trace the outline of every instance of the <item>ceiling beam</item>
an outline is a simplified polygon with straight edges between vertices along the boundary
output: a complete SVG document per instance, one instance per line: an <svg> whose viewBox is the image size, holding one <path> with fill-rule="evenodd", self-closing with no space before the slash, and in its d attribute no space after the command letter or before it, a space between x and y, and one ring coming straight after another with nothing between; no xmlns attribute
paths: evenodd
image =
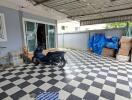
<svg viewBox="0 0 132 100"><path fill-rule="evenodd" d="M81 20L80 23L81 27L83 25L88 25L97 24L106 23L119 22L132 21L132 14L128 15L124 15L120 16L108 17L95 19L87 20ZM114 20L113 21L113 19L114 19Z"/></svg>
<svg viewBox="0 0 132 100"><path fill-rule="evenodd" d="M132 7L128 7L130 8L126 8L114 10L106 11L94 13L86 14L73 16L68 16L68 18L81 17L82 16L93 15L98 14L107 13L119 11L128 10L132 9Z"/></svg>
<svg viewBox="0 0 132 100"><path fill-rule="evenodd" d="M44 0L40 2L36 2L35 0L36 4L33 5L36 6L44 3L49 1L51 0Z"/></svg>
<svg viewBox="0 0 132 100"><path fill-rule="evenodd" d="M76 2L77 2L77 0L73 0L75 1L71 1L66 3L59 4L51 7L53 8L66 5L69 4Z"/></svg>
<svg viewBox="0 0 132 100"><path fill-rule="evenodd" d="M56 11L68 16L71 16L69 15L68 14L63 12L56 9L54 9ZM48 6L44 4L44 1L43 3L41 2L42 5L48 8L49 8L53 9L53 8ZM34 4L34 6L41 5L37 3L38 4ZM51 0L45 0L45 2L49 1ZM34 2L36 1L34 0L33 0ZM40 3L40 2L39 1L39 3Z"/></svg>
<svg viewBox="0 0 132 100"><path fill-rule="evenodd" d="M106 9L113 7L125 5L132 4L132 2L127 2L129 3L119 4L111 6L98 8L98 10L101 10L103 8L104 9L108 8ZM68 11L80 9L88 6L86 5L82 5L84 6L80 6L78 9L78 7L74 7L70 9L64 11Z"/></svg>

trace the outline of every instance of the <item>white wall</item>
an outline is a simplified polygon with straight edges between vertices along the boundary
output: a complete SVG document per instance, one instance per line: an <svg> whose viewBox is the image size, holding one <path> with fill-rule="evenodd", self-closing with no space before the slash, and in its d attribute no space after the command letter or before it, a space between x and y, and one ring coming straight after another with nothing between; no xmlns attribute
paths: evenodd
<svg viewBox="0 0 132 100"><path fill-rule="evenodd" d="M106 28L106 24L96 24L92 25L80 26L80 22L74 21L70 21L68 22L58 23L58 33L67 33L71 32L69 33L73 32L77 32L81 31L92 30L105 29ZM67 28L64 30L62 30L62 26L65 26ZM76 27L78 27L78 30L75 30Z"/></svg>
<svg viewBox="0 0 132 100"><path fill-rule="evenodd" d="M80 22L75 21L71 21L69 22L65 22L56 24L58 25L58 33L62 33L71 32L75 32L75 27L80 27ZM62 26L65 26L67 28L64 30L62 30Z"/></svg>

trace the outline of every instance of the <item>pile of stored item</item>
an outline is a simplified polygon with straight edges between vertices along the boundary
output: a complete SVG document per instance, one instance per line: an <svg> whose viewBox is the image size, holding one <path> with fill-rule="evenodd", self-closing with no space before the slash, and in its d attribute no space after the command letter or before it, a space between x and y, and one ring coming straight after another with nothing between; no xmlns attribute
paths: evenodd
<svg viewBox="0 0 132 100"><path fill-rule="evenodd" d="M104 34L95 34L90 38L89 42L88 47L92 52L97 54L100 55L107 57L116 57L117 60L122 61L130 61L130 57L131 59L130 55L132 47L132 37L122 36L120 40L118 37L111 37L107 38L109 37L106 38Z"/></svg>
<svg viewBox="0 0 132 100"><path fill-rule="evenodd" d="M34 52L30 52L29 53L28 48L24 47L23 50L22 58L23 58L24 63L26 63L27 64L32 62L32 59L34 55ZM43 50L43 54L46 55L47 55L48 52L61 51L65 51L59 48L48 48L50 49Z"/></svg>
<svg viewBox="0 0 132 100"><path fill-rule="evenodd" d="M108 48L104 47L106 48L103 48L102 55L106 57L115 57L116 55L116 50L114 49Z"/></svg>
<svg viewBox="0 0 132 100"><path fill-rule="evenodd" d="M123 61L129 61L130 59L130 54L132 46L132 37L130 37L122 36L121 40L120 41L120 48L116 58L118 59L116 60Z"/></svg>
<svg viewBox="0 0 132 100"><path fill-rule="evenodd" d="M88 47L89 47L90 50L92 50L92 52L96 53L96 54L105 56L110 57L114 57L115 56L115 52L117 52L119 48L119 38L117 37L108 37L110 38L106 37L104 36L106 35L102 34L96 33L98 34L95 34L90 38Z"/></svg>
<svg viewBox="0 0 132 100"><path fill-rule="evenodd" d="M17 51L14 51L9 53L10 65L11 63L14 67L15 66L23 64L23 60L20 55L21 53Z"/></svg>

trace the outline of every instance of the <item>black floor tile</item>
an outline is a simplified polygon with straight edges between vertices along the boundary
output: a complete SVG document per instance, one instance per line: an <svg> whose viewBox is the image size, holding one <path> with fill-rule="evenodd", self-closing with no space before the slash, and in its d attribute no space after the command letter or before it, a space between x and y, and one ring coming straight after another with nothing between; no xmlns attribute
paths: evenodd
<svg viewBox="0 0 132 100"><path fill-rule="evenodd" d="M70 85L66 85L63 89L64 90L71 93L75 90L75 87L74 87Z"/></svg>
<svg viewBox="0 0 132 100"><path fill-rule="evenodd" d="M79 82L82 82L83 78L79 77L76 77L73 79Z"/></svg>
<svg viewBox="0 0 132 100"><path fill-rule="evenodd" d="M12 95L10 96L14 99L12 100L19 100L19 99L27 94L25 91L21 90Z"/></svg>
<svg viewBox="0 0 132 100"><path fill-rule="evenodd" d="M82 100L82 99L74 95L70 95L67 99L68 100Z"/></svg>
<svg viewBox="0 0 132 100"><path fill-rule="evenodd" d="M27 80L28 80L34 77L30 75L28 76L27 76L22 79Z"/></svg>
<svg viewBox="0 0 132 100"><path fill-rule="evenodd" d="M3 100L4 98L8 97L8 94L4 93L6 92L1 92L3 93L0 93L0 100Z"/></svg>
<svg viewBox="0 0 132 100"><path fill-rule="evenodd" d="M36 77L36 78L41 79L45 77L45 75L41 74L37 76Z"/></svg>
<svg viewBox="0 0 132 100"><path fill-rule="evenodd" d="M10 79L8 79L12 82L13 82L21 78L17 77L14 77Z"/></svg>
<svg viewBox="0 0 132 100"><path fill-rule="evenodd" d="M40 80L36 81L38 82L33 83L34 85L38 87L45 83L44 81Z"/></svg>
<svg viewBox="0 0 132 100"><path fill-rule="evenodd" d="M50 88L46 91L52 92L56 92L60 91L60 89L54 86Z"/></svg>
<svg viewBox="0 0 132 100"><path fill-rule="evenodd" d="M13 83L9 83L11 84L8 84L2 87L1 88L5 91L15 86Z"/></svg>
<svg viewBox="0 0 132 100"><path fill-rule="evenodd" d="M114 82L112 82L107 80L106 79L105 84L111 86L116 87L116 83Z"/></svg>
<svg viewBox="0 0 132 100"><path fill-rule="evenodd" d="M110 100L114 100L115 96L115 94L108 92L104 90L102 90L101 93L101 97L103 97Z"/></svg>
<svg viewBox="0 0 132 100"><path fill-rule="evenodd" d="M78 88L79 88L86 91L88 90L90 86L83 83L79 84Z"/></svg>
<svg viewBox="0 0 132 100"><path fill-rule="evenodd" d="M28 86L29 84L30 86L30 83L26 81L18 85L18 86L22 89Z"/></svg>
<svg viewBox="0 0 132 100"><path fill-rule="evenodd" d="M128 98L132 97L130 96L130 92L128 92L124 90L118 89L117 87L116 92L116 94L123 96L127 98Z"/></svg>
<svg viewBox="0 0 132 100"><path fill-rule="evenodd" d="M53 85L57 83L58 81L59 80L52 79L49 81L47 82Z"/></svg>
<svg viewBox="0 0 132 100"><path fill-rule="evenodd" d="M103 84L97 82L93 82L92 85L92 86L102 89L103 85Z"/></svg>
<svg viewBox="0 0 132 100"><path fill-rule="evenodd" d="M99 96L96 95L91 93L87 92L83 99L86 100L98 100Z"/></svg>

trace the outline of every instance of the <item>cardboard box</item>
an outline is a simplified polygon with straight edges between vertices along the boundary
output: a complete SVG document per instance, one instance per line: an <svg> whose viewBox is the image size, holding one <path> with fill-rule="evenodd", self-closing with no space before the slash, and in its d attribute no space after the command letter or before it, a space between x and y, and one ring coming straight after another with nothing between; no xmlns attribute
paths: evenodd
<svg viewBox="0 0 132 100"><path fill-rule="evenodd" d="M92 49L87 49L88 52L92 52Z"/></svg>
<svg viewBox="0 0 132 100"><path fill-rule="evenodd" d="M120 55L118 54L116 57L117 60L123 62L128 62L130 60L130 56L126 56Z"/></svg>
<svg viewBox="0 0 132 100"><path fill-rule="evenodd" d="M121 55L125 56L129 56L130 52L130 49L126 49L122 48L121 50L120 48L118 54Z"/></svg>
<svg viewBox="0 0 132 100"><path fill-rule="evenodd" d="M132 61L132 49L131 51L131 63Z"/></svg>
<svg viewBox="0 0 132 100"><path fill-rule="evenodd" d="M125 43L121 44L121 45L120 49L124 49L131 50L132 46L131 44L123 44Z"/></svg>
<svg viewBox="0 0 132 100"><path fill-rule="evenodd" d="M114 49L104 48L102 54L103 56L108 57L115 57L115 50Z"/></svg>
<svg viewBox="0 0 132 100"><path fill-rule="evenodd" d="M121 43L130 43L131 45L132 41L132 37L122 36L120 42Z"/></svg>
<svg viewBox="0 0 132 100"><path fill-rule="evenodd" d="M28 57L32 62L32 57L35 55L32 53L28 53Z"/></svg>
<svg viewBox="0 0 132 100"><path fill-rule="evenodd" d="M118 54L124 56L129 56L132 46L132 37L122 36L121 41L120 39L121 48L119 50Z"/></svg>

